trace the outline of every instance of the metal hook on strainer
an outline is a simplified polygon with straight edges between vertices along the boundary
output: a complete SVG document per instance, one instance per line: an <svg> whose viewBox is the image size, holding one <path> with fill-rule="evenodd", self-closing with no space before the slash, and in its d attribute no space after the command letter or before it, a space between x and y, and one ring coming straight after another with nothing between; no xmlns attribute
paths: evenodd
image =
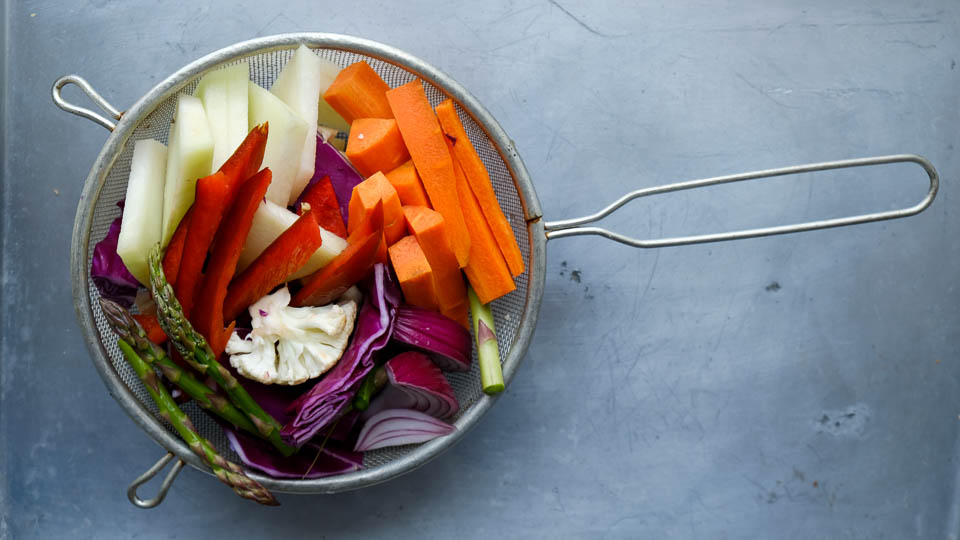
<svg viewBox="0 0 960 540"><path fill-rule="evenodd" d="M496 195L520 245L526 269L516 280L516 290L493 303L506 383L512 379L530 344L539 313L546 276L546 244L549 239L588 234L599 235L635 247L661 247L758 237L864 223L915 215L931 205L940 184L935 168L925 159L914 155L896 155L804 165L690 181L632 191L598 212L581 218L544 222L536 190L513 143L489 112L452 78L422 60L390 46L355 37L332 34L300 33L265 37L235 44L192 62L159 83L122 115L77 75L57 80L52 93L58 106L112 130L86 180L75 219L71 251L71 272L76 311L92 360L111 394L140 427L179 460L173 471L183 462L206 472L206 466L159 418L142 384L122 358L115 337L98 306L99 294L89 278L93 245L103 237L117 213L115 203L124 196L134 140L148 138L165 141L178 93L192 91L202 74L239 61L248 61L252 80L268 87L299 44L310 46L318 55L341 65L366 60L391 87L420 78L433 106L449 96L455 101L466 131L488 170ZM930 180L926 196L916 205L896 210L782 226L683 237L647 240L637 239L588 224L602 219L636 198L741 181L845 168L883 165L911 162L923 167ZM497 399L482 393L475 358L472 372L447 375L461 405L461 412L453 419L457 432L423 444L366 452L362 471L316 479L279 479L252 472L248 474L270 490L295 493L329 493L365 487L397 477L420 467L460 440ZM197 407L184 408L199 432L227 456L235 459L219 426ZM94 111L64 102L59 90L67 83L78 84L116 123ZM144 478L154 475L173 457L166 457L131 486L133 495ZM170 473L160 492L168 488L175 472ZM150 506L152 500L138 506Z"/></svg>

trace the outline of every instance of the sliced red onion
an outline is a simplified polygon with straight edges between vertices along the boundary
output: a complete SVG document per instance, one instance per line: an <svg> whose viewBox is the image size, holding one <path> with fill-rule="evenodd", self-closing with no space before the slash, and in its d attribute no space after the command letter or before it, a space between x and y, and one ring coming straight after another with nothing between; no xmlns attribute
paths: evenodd
<svg viewBox="0 0 960 540"><path fill-rule="evenodd" d="M410 305L402 305L397 310L397 316L394 324L393 339L430 354L434 362L444 371L469 371L471 360L471 337L469 332L453 320L438 313Z"/></svg>
<svg viewBox="0 0 960 540"><path fill-rule="evenodd" d="M456 430L454 426L421 412L407 409L388 409L380 412L367 420L360 432L354 450L358 452L393 446L422 443L451 433Z"/></svg>
<svg viewBox="0 0 960 540"><path fill-rule="evenodd" d="M449 383L441 371L425 354L413 350L397 355L383 365L388 378L388 384L364 412L363 417L369 418L384 410L391 409L410 409L419 411L434 417L444 419L456 414L459 410L459 404Z"/></svg>

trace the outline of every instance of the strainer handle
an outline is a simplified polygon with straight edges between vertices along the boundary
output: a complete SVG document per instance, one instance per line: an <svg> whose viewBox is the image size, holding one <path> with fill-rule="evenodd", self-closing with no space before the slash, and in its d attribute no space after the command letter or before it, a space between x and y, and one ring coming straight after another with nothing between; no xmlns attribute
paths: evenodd
<svg viewBox="0 0 960 540"><path fill-rule="evenodd" d="M185 464L184 460L178 460L164 478L158 492L153 498L145 499L141 499L137 493L139 487L149 481L171 461L175 457L172 452L168 452L145 472L134 480L127 489L127 496L131 503L140 508L147 509L156 507L162 502L176 477Z"/></svg>
<svg viewBox="0 0 960 540"><path fill-rule="evenodd" d="M84 78L77 75L71 74L62 77L56 80L52 88L52 95L54 103L60 108L65 111L92 121L112 132L116 126L115 120L121 119L122 113L114 107L93 88ZM75 84L104 112L110 115L112 120L93 110L67 102L62 95L62 88L69 84Z"/></svg>
<svg viewBox="0 0 960 540"><path fill-rule="evenodd" d="M939 187L938 173L928 160L918 155L901 154L807 164L689 181L642 189L628 193L595 214L579 218L548 222L544 224L547 239L584 235L597 235L637 248L656 248L751 238L815 230L907 217L920 213L933 202ZM700 235L646 240L633 238L598 227L585 227L581 226L604 218L634 199L654 195L749 180L838 169L893 164L896 163L914 163L922 167L929 177L929 188L925 197L915 205L895 210L795 224Z"/></svg>

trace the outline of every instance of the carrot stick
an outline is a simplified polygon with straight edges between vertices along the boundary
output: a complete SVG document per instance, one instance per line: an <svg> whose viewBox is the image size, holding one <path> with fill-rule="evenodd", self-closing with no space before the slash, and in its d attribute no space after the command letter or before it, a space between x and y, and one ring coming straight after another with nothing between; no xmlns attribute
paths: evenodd
<svg viewBox="0 0 960 540"><path fill-rule="evenodd" d="M249 306L268 293L278 285L284 282L286 277L303 267L317 248L322 245L322 237L312 211L308 210L276 239L238 276L230 284L224 304L224 320L234 320Z"/></svg>
<svg viewBox="0 0 960 540"><path fill-rule="evenodd" d="M422 249L414 236L410 235L403 238L388 248L390 259L407 303L434 311L438 311L438 306L433 272Z"/></svg>
<svg viewBox="0 0 960 540"><path fill-rule="evenodd" d="M196 186L196 195L192 208L195 208L183 249L183 253L175 289L175 295L182 305L184 313L189 319L195 299L196 288L202 277L202 270L209 249L221 220L229 205L232 191L222 171L198 180Z"/></svg>
<svg viewBox="0 0 960 540"><path fill-rule="evenodd" d="M454 152L456 159L460 164L481 209L513 276L517 276L524 272L523 258L512 229L499 204L487 171L464 129L451 100L447 99L436 107L436 113L444 133L454 140Z"/></svg>
<svg viewBox="0 0 960 540"><path fill-rule="evenodd" d="M405 224L401 204L397 192L382 173L378 172L354 187L349 205L348 224L347 229L351 234L362 221L366 219L378 202L382 202L383 210L385 242L387 246L391 245L405 234Z"/></svg>
<svg viewBox="0 0 960 540"><path fill-rule="evenodd" d="M164 343L168 338L160 325L156 315L150 314L134 314L133 317L137 321L147 334L147 338L154 343L159 345Z"/></svg>
<svg viewBox="0 0 960 540"><path fill-rule="evenodd" d="M444 141L444 136L419 79L388 91L386 95L396 119L404 141L423 182L433 208L442 215L452 249L461 268L469 262L470 238L459 204L452 159Z"/></svg>
<svg viewBox="0 0 960 540"><path fill-rule="evenodd" d="M393 169L408 160L410 156L394 119L358 118L351 125L346 150L346 156L360 173L366 177L378 172L385 172Z"/></svg>
<svg viewBox="0 0 960 540"><path fill-rule="evenodd" d="M330 106L348 122L352 122L358 118L393 118L393 113L384 95L390 88L375 71L364 60L343 68L324 93L323 98Z"/></svg>
<svg viewBox="0 0 960 540"><path fill-rule="evenodd" d="M403 164L384 174L397 192L402 205L421 206L430 206L429 201L421 180L412 161L408 161Z"/></svg>
<svg viewBox="0 0 960 540"><path fill-rule="evenodd" d="M347 237L347 232L332 183L329 176L325 176L317 182L307 188L302 196L301 204L297 209L298 215L302 215L304 210L302 204L307 203L319 226L324 229L343 238Z"/></svg>
<svg viewBox="0 0 960 540"><path fill-rule="evenodd" d="M458 192L465 219L471 232L471 244L470 259L464 271L470 283L482 304L486 304L516 289L516 287L504 258L478 203L458 163L455 159L454 165L457 176Z"/></svg>
<svg viewBox="0 0 960 540"><path fill-rule="evenodd" d="M433 272L438 303L441 313L467 326L467 307L468 303L464 281L455 256L449 245L445 220L441 214L426 207L408 206L403 208L409 230L413 233L422 249Z"/></svg>
<svg viewBox="0 0 960 540"><path fill-rule="evenodd" d="M228 329L224 329L223 307L229 283L235 272L238 259L252 224L253 216L264 197L271 181L272 175L269 168L265 168L242 184L229 210L222 220L214 241L206 272L194 305L193 321L198 331L206 337L215 354L222 354L232 329L232 324Z"/></svg>
<svg viewBox="0 0 960 540"><path fill-rule="evenodd" d="M174 287L176 283L179 275L179 270L182 260L184 246L190 223L192 214L192 206L183 217L178 225L167 246L162 263L165 275L169 283Z"/></svg>
<svg viewBox="0 0 960 540"><path fill-rule="evenodd" d="M317 272L304 278L304 287L294 295L290 305L295 306L316 306L329 304L344 293L347 289L367 276L374 265L378 246L382 243L382 227L349 244L346 249L328 264Z"/></svg>

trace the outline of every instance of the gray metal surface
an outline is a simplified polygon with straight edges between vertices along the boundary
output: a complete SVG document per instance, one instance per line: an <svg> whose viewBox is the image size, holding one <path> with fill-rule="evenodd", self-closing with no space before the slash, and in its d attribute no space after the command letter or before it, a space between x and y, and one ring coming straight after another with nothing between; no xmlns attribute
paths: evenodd
<svg viewBox="0 0 960 540"><path fill-rule="evenodd" d="M958 7L949 2L904 6L894 2L808 3L802 8L718 3L640 7L492 2L461 12L447 4L365 6L292 1L279 10L241 2L169 12L146 2L9 5L3 206L2 377L0 531L15 537L201 537L228 530L235 537L294 536L436 537L501 535L523 537L741 537L936 538L956 533L958 300L951 271L960 263L951 191L958 172ZM128 104L188 60L245 37L303 29L367 35L413 52L451 74L483 102L514 139L538 188L544 214L554 219L589 213L630 189L686 178L818 160L907 151L923 154L939 167L942 191L929 211L907 220L733 244L640 251L588 238L551 242L544 305L530 352L507 393L462 443L426 467L395 481L358 492L319 497L283 496L280 510L255 509L196 471L186 469L159 510L137 511L122 496L131 471L143 470L160 450L117 408L90 366L71 309L67 266L70 224L83 178L105 138L100 127L64 115L49 103L49 82L65 72L81 72L116 105ZM638 202L611 219L611 229L646 236L686 234L888 209L923 192L924 178L910 183L837 174L824 182L771 182L768 188L725 186L661 201Z"/></svg>

